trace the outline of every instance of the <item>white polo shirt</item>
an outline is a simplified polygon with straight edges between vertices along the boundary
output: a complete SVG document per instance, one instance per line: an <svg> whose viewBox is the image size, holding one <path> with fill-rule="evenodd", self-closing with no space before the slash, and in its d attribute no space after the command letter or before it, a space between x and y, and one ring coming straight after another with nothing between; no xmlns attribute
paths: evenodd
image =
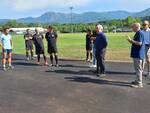
<svg viewBox="0 0 150 113"><path fill-rule="evenodd" d="M150 28L149 28L145 30L143 29L142 31L144 35L144 43L146 44L150 44Z"/></svg>

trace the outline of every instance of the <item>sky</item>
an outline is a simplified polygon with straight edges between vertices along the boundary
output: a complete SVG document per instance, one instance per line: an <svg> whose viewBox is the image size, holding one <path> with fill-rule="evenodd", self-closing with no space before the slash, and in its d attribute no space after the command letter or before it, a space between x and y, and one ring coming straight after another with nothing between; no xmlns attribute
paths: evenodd
<svg viewBox="0 0 150 113"><path fill-rule="evenodd" d="M150 8L150 0L0 0L0 19L15 19L27 17L37 17L47 12L52 11L66 13L70 13L69 7L72 6L74 7L73 12L76 13L91 12L95 11L97 12L110 11L123 10L132 12L136 12L141 11L145 9Z"/></svg>

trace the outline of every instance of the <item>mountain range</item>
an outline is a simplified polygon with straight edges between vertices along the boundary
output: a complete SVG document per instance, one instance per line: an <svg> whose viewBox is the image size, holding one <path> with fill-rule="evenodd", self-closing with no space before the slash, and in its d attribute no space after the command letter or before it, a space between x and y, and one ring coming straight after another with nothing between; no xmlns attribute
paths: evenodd
<svg viewBox="0 0 150 113"><path fill-rule="evenodd" d="M139 17L143 17L150 16L150 8L139 12L134 12L120 11L116 11L100 12L87 12L79 14L75 13L72 14L73 15L72 19L73 23L89 23L101 21L107 20L118 19L123 19L129 17L127 16ZM53 12L48 12L38 17L33 18L35 17L20 18L16 20L17 22L24 23L62 23L60 24L66 23L70 23L71 21L71 14ZM11 20L12 19L0 19L0 23L5 23Z"/></svg>

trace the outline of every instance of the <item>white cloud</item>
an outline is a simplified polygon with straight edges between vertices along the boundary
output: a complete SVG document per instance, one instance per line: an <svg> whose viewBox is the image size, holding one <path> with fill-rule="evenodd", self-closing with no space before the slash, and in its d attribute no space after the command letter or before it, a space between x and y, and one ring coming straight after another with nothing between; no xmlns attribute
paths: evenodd
<svg viewBox="0 0 150 113"><path fill-rule="evenodd" d="M71 6L75 6L78 7L87 5L91 0L2 0L6 5L11 6L13 10L18 11L26 11L38 9L42 8L46 8L46 7L50 9L55 8L55 9L58 8L62 8Z"/></svg>
<svg viewBox="0 0 150 113"><path fill-rule="evenodd" d="M52 11L65 12L69 10L68 7L73 6L75 7L75 11L77 12L92 11L104 11L119 10L136 11L140 11L144 9L149 8L150 4L150 0L137 0L133 1L129 0L0 0L0 8L3 12L3 13L7 11L9 14L9 10L10 12L14 12L19 14L23 14L23 12L26 16L26 13L31 14L35 14L33 13L39 14L37 13L42 13L45 11Z"/></svg>

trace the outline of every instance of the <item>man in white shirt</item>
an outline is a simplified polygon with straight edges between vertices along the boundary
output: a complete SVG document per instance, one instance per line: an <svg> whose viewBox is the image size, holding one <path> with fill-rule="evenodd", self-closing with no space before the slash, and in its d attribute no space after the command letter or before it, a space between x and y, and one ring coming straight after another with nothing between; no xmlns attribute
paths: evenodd
<svg viewBox="0 0 150 113"><path fill-rule="evenodd" d="M3 70L6 71L7 70L6 67L6 62L8 56L8 69L13 69L14 67L12 65L12 37L9 33L9 28L4 28L3 32L0 38L0 45L2 48L2 60Z"/></svg>
<svg viewBox="0 0 150 113"><path fill-rule="evenodd" d="M147 74L146 75L147 77L150 76L150 33L149 22L148 21L144 21L143 24L143 31L142 29L144 36L145 50L146 57L147 69Z"/></svg>

